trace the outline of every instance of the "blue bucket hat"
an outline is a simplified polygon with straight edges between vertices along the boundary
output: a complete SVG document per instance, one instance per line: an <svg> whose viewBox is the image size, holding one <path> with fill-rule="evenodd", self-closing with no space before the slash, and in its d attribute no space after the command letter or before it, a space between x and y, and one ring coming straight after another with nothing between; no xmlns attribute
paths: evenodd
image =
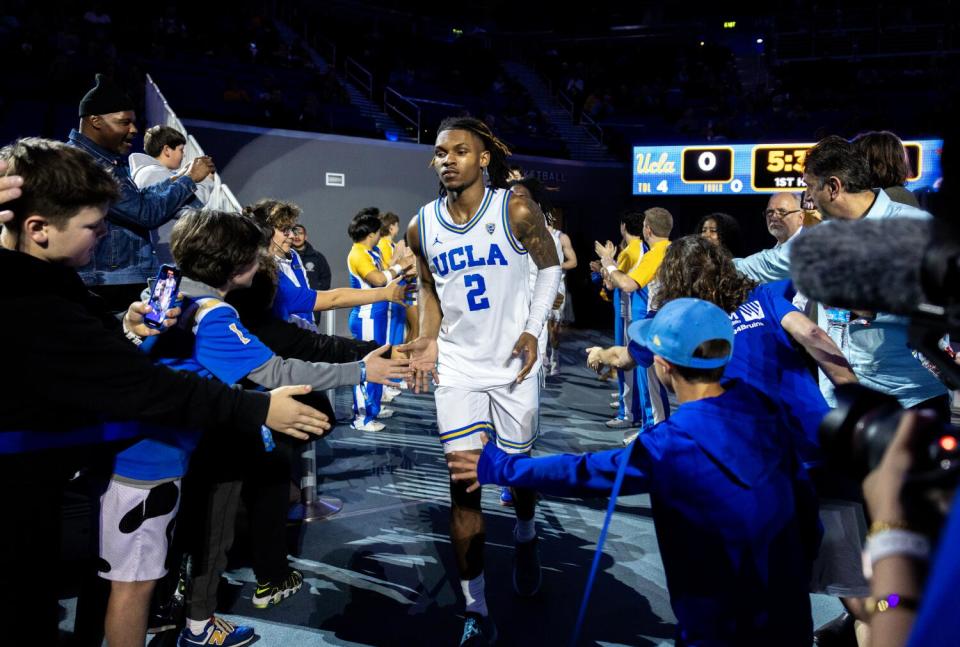
<svg viewBox="0 0 960 647"><path fill-rule="evenodd" d="M628 335L631 340L675 365L701 369L711 369L725 366L733 355L734 331L729 315L716 305L703 300L691 298L679 298L666 303L652 319L646 319L635 322L628 327ZM725 357L718 358L706 358L694 357L695 350L703 343L712 340L726 340L731 348Z"/></svg>

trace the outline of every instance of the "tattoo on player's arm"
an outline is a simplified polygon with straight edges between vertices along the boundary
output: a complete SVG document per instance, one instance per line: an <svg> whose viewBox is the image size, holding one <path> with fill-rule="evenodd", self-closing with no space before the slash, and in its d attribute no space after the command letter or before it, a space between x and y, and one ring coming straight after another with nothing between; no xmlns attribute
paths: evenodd
<svg viewBox="0 0 960 647"><path fill-rule="evenodd" d="M522 202L516 200L510 202L510 224L515 236L528 252L538 268L543 268L561 265L554 241L547 228L542 212L536 204L528 200Z"/></svg>

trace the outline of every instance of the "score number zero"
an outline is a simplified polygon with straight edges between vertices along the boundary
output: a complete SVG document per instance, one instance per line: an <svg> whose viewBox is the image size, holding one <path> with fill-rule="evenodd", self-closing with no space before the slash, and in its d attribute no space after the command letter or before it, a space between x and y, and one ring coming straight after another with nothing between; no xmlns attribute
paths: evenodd
<svg viewBox="0 0 960 647"><path fill-rule="evenodd" d="M684 183L729 183L733 178L733 170L734 150L729 147L690 147L683 149L681 156L681 178Z"/></svg>

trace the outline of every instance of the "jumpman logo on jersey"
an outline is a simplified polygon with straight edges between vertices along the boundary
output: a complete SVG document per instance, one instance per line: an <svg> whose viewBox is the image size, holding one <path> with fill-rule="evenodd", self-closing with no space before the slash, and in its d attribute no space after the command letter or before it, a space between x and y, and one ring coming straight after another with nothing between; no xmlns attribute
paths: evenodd
<svg viewBox="0 0 960 647"><path fill-rule="evenodd" d="M440 245L443 243L442 242L439 237L439 233L435 235L435 240L433 241L433 245Z"/></svg>

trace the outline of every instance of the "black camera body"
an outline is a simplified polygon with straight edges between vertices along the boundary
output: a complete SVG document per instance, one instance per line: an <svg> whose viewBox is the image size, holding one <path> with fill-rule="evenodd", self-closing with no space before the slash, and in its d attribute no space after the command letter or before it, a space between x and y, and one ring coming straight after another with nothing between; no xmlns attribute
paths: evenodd
<svg viewBox="0 0 960 647"><path fill-rule="evenodd" d="M887 447L894 436L904 411L895 397L875 391L859 384L839 385L835 391L837 406L826 415L819 430L821 444L828 463L832 468L860 480L879 464ZM928 479L946 482L960 473L960 431L943 421L921 428L914 448L913 472Z"/></svg>

